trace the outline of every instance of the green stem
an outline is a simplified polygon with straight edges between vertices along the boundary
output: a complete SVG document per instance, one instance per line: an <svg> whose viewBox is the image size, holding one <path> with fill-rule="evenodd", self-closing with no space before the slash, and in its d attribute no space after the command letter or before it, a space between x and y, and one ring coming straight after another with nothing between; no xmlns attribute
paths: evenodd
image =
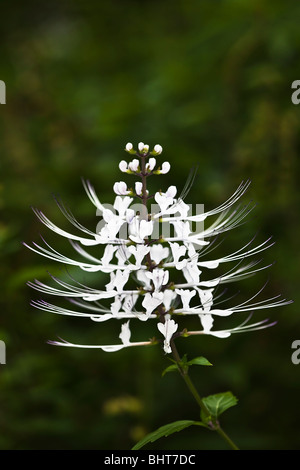
<svg viewBox="0 0 300 470"><path fill-rule="evenodd" d="M180 364L181 360L176 347L174 341L171 340L171 345L173 356L177 364L180 373L191 393L195 399L201 410L203 414L206 418L210 417L209 411L200 396L189 375L188 376L188 371L183 369ZM226 441L229 446L234 450L240 450L236 445L221 427L219 423L210 421L208 424L210 428L218 433L222 439Z"/></svg>

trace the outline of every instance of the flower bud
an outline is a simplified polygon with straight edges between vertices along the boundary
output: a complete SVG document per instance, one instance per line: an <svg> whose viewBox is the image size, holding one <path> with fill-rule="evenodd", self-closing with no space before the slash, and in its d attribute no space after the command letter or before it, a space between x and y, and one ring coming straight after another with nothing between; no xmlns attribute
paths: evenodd
<svg viewBox="0 0 300 470"><path fill-rule="evenodd" d="M162 165L162 167L160 171L158 172L161 174L165 174L169 172L171 166L169 162L164 162Z"/></svg>
<svg viewBox="0 0 300 470"><path fill-rule="evenodd" d="M153 157L151 157L146 165L146 169L150 171L152 171L154 168L156 164L156 159Z"/></svg>
<svg viewBox="0 0 300 470"><path fill-rule="evenodd" d="M126 151L130 152L133 148L133 147L132 143L127 143L125 148L126 150Z"/></svg>
<svg viewBox="0 0 300 470"><path fill-rule="evenodd" d="M122 160L119 164L119 168L121 172L126 172L124 173L128 172L128 168L127 163L125 160Z"/></svg>
<svg viewBox="0 0 300 470"><path fill-rule="evenodd" d="M131 191L127 190L127 186L126 183L121 181L122 182L116 182L113 187L114 192L118 195L127 195L131 193L129 192Z"/></svg>
<svg viewBox="0 0 300 470"><path fill-rule="evenodd" d="M142 186L143 186L141 182L136 182L135 185L135 190L137 195L141 195L142 193Z"/></svg>
<svg viewBox="0 0 300 470"><path fill-rule="evenodd" d="M137 172L139 167L139 161L138 159L134 159L133 161L128 164L130 165L128 165L130 170L134 172Z"/></svg>
<svg viewBox="0 0 300 470"><path fill-rule="evenodd" d="M138 145L138 149L140 153L144 154L148 153L149 149L149 145L146 145L142 142L141 141Z"/></svg>
<svg viewBox="0 0 300 470"><path fill-rule="evenodd" d="M154 146L154 152L158 155L162 153L162 149L163 150L161 145L157 144Z"/></svg>

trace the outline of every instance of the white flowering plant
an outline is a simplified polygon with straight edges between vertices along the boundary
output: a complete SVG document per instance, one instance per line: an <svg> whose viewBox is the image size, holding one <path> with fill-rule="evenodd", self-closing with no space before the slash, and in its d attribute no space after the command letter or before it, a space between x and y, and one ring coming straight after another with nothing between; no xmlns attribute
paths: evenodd
<svg viewBox="0 0 300 470"><path fill-rule="evenodd" d="M200 420L183 420L168 424L146 436L132 448L139 449L148 443L193 425L204 427L217 432L233 450L238 448L221 427L219 417L223 412L237 403L236 397L230 391L201 398L189 375L189 368L194 365L210 366L210 362L203 355L189 360L186 354L180 357L175 340L192 336L210 335L219 338L227 338L233 334L267 328L275 324L266 319L250 323L253 311L286 305L291 302L278 296L260 301L254 301L260 291L246 301L228 308L222 308L222 294L217 293L218 286L246 278L267 267L257 267L257 261L243 262L273 245L270 238L251 248L253 240L233 253L217 259L206 259L214 239L240 225L251 209L247 206L235 209L235 205L248 189L249 181L242 183L227 201L215 209L205 212L200 204L195 214L184 200L186 191L178 197L175 185L151 194L147 183L150 176L167 174L171 167L169 162L156 163L162 152L162 147L156 144L152 150L141 141L136 148L129 142L124 149L133 159L129 162L122 160L119 165L120 172L139 178L131 188L123 181L116 182L113 187L115 198L112 206L100 202L92 185L87 181L83 182L87 195L101 217L101 221L94 232L82 226L62 203L58 203L63 213L81 234L77 235L61 229L47 218L41 211L34 209L35 214L46 227L69 240L79 259L70 258L58 252L43 239L44 245L33 243L24 245L37 253L57 262L76 267L86 272L105 273L108 281L100 290L78 283L69 283L52 275L57 287L49 286L37 280L27 283L31 288L48 295L62 297L72 302L72 309L58 306L43 300L32 300L32 306L51 313L90 319L96 323L114 320L122 320L119 342L112 344L91 345L75 344L64 340L48 342L53 345L80 348L97 348L107 352L114 352L130 347L160 345L164 354L170 358L172 364L164 370L162 375L174 370L179 372L200 408ZM156 330L155 336L149 339L131 341L134 322L154 322ZM219 317L233 316L242 312L249 312L247 319L235 327L224 329L215 329L214 322ZM238 263L222 275L206 278L208 274L220 266L232 262ZM98 246L100 255L95 258L86 249L92 246ZM190 318L196 318L199 325L195 330L189 327ZM215 220L205 229L204 222L214 216Z"/></svg>

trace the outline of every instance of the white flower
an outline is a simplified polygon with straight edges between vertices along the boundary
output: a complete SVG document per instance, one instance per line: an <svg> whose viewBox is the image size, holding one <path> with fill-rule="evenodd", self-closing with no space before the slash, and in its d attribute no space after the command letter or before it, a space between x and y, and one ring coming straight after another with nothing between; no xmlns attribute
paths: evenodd
<svg viewBox="0 0 300 470"><path fill-rule="evenodd" d="M212 251L211 239L238 227L252 208L247 206L232 211L233 205L241 198L249 186L248 182L242 184L225 202L215 209L193 215L188 204L183 201L187 193L186 186L178 198L176 186L172 185L165 191L157 191L153 197L159 209L148 214L147 201L143 194L150 195L146 185L149 177L156 174L166 174L170 169L170 162L164 162L159 170L155 170L156 158L163 150L158 143L149 154L149 146L140 141L137 153L129 142L124 149L137 157L128 163L123 159L118 165L122 172L141 179L131 184L135 191L129 190L126 182L120 181L113 185L115 196L113 207L102 204L98 198L95 190L89 182L83 182L86 193L101 219L94 231L83 227L60 201L56 201L60 210L80 234L76 234L62 229L49 220L43 212L33 209L39 220L49 229L68 240L75 252L75 257L66 256L53 248L42 238L43 244L24 245L34 252L50 260L78 268L85 272L102 272L104 288L91 287L71 277L71 283L50 275L51 280L55 285L47 285L37 280L27 283L30 287L43 294L67 298L75 307L71 309L51 304L43 300L32 301L33 307L56 314L90 319L99 324L106 321L127 320L122 325L120 334L121 344L97 346L85 346L113 352L131 346L153 344L154 341L132 342L129 321L156 321L158 330L164 336L163 349L168 354L172 352L171 341L175 332L179 331L175 336L209 335L221 338L229 337L233 333L257 330L273 325L265 321L249 324L245 322L234 328L218 330L213 327L220 317L233 317L241 313L286 305L291 302L277 297L261 300L254 300L262 292L263 288L247 300L227 308L222 308L222 294L216 288L221 285L244 279L270 266L259 267L257 261L243 262L273 245L269 239L251 248L251 241L233 253L211 259L206 256ZM199 317L202 327L201 331L188 331L184 320L191 315ZM212 276L212 270L232 262L237 262L235 267L230 266L222 273ZM157 226L168 224L174 229L167 234L156 234ZM193 223L208 221L211 217L216 217L212 223L193 231ZM51 343L63 346L86 347L82 345L64 341ZM88 252L88 246L97 246L97 251L92 254ZM138 210L132 202L139 199Z"/></svg>
<svg viewBox="0 0 300 470"><path fill-rule="evenodd" d="M141 154L146 154L149 150L149 145L146 145L142 142L141 141L138 145L138 149Z"/></svg>
<svg viewBox="0 0 300 470"><path fill-rule="evenodd" d="M169 172L171 167L170 163L166 161L165 163L164 161L160 170L155 171L155 174L165 174Z"/></svg>
<svg viewBox="0 0 300 470"><path fill-rule="evenodd" d="M131 333L129 326L129 321L126 323L122 324L121 328L121 332L119 336L122 342L125 346L129 346L130 345L130 341Z"/></svg>
<svg viewBox="0 0 300 470"><path fill-rule="evenodd" d="M131 193L129 192L131 191L127 190L127 185L126 183L121 181L122 182L116 182L113 187L114 192L118 195L127 195Z"/></svg>
<svg viewBox="0 0 300 470"><path fill-rule="evenodd" d="M177 295L175 291L170 289L165 289L163 292L163 302L165 310L165 311L169 311L171 307L173 302L177 297Z"/></svg>
<svg viewBox="0 0 300 470"><path fill-rule="evenodd" d="M169 172L170 171L170 167L171 167L170 163L166 161L167 162L163 162L162 167L160 171L161 174L165 174Z"/></svg>
<svg viewBox="0 0 300 470"><path fill-rule="evenodd" d="M128 165L128 168L133 172L137 172L139 168L139 160L137 159L132 160Z"/></svg>
<svg viewBox="0 0 300 470"><path fill-rule="evenodd" d="M173 262L177 270L180 270L186 265L187 261L186 259L180 261L179 259L183 256L184 256L187 250L186 246L184 245L180 245L180 244L176 242L172 243L170 242L169 244L171 249L173 258Z"/></svg>
<svg viewBox="0 0 300 470"><path fill-rule="evenodd" d="M175 290L178 295L180 295L183 306L183 310L189 310L190 306L189 306L191 299L195 296L196 292L196 290L182 289L177 289Z"/></svg>
<svg viewBox="0 0 300 470"><path fill-rule="evenodd" d="M211 308L213 304L213 289L205 289L207 290L196 288L197 292L198 291L200 299L202 306L205 311L210 311Z"/></svg>
<svg viewBox="0 0 300 470"><path fill-rule="evenodd" d="M178 326L173 319L167 318L164 323L158 323L157 327L164 337L165 338L164 343L164 350L167 354L172 352L171 345L170 347L170 342L174 333L178 330Z"/></svg>
<svg viewBox="0 0 300 470"><path fill-rule="evenodd" d="M150 279L152 280L155 292L156 291L160 291L162 287L168 283L169 277L169 271L157 268L156 268L151 272L146 272L146 276Z"/></svg>
<svg viewBox="0 0 300 470"><path fill-rule="evenodd" d="M128 165L126 161L125 160L121 160L123 161L120 161L119 166L119 170L120 168L121 172L123 172L127 173L128 171Z"/></svg>
<svg viewBox="0 0 300 470"><path fill-rule="evenodd" d="M161 145L157 144L154 146L154 152L158 155L162 153L162 149L163 150Z"/></svg>
<svg viewBox="0 0 300 470"><path fill-rule="evenodd" d="M161 292L158 293L156 292L152 294L150 293L146 293L143 300L142 305L146 310L145 320L149 318L150 315L161 303L162 305L164 294Z"/></svg>
<svg viewBox="0 0 300 470"><path fill-rule="evenodd" d="M212 315L206 314L203 314L199 315L200 320L203 327L203 334L207 334L220 338L226 338L230 336L230 332L228 330L218 331L211 331L214 321Z"/></svg>
<svg viewBox="0 0 300 470"><path fill-rule="evenodd" d="M135 185L135 190L137 195L141 195L142 193L142 188L143 186L141 182L136 182Z"/></svg>
<svg viewBox="0 0 300 470"><path fill-rule="evenodd" d="M150 251L151 259L158 265L161 261L169 256L169 248L164 246L160 244L155 244L150 247Z"/></svg>
<svg viewBox="0 0 300 470"><path fill-rule="evenodd" d="M107 244L105 248L104 253L101 259L102 265L104 266L108 266L114 255L114 254L118 247L113 245Z"/></svg>
<svg viewBox="0 0 300 470"><path fill-rule="evenodd" d="M170 186L166 192L167 193L156 192L154 198L155 196L155 200L159 206L161 211L161 213L163 213L167 210L169 206L173 204L177 191L177 188L174 186Z"/></svg>
<svg viewBox="0 0 300 470"><path fill-rule="evenodd" d="M133 148L133 147L132 143L127 143L125 148L126 150L126 151L130 152Z"/></svg>
<svg viewBox="0 0 300 470"><path fill-rule="evenodd" d="M153 170L156 164L156 159L154 157L150 157L147 164L146 165L146 170L151 171Z"/></svg>
<svg viewBox="0 0 300 470"><path fill-rule="evenodd" d="M135 216L132 220L132 221L129 225L129 238L136 243L144 243L146 237L150 236L152 234L153 230L153 221L147 221L143 219L140 219L139 216Z"/></svg>
<svg viewBox="0 0 300 470"><path fill-rule="evenodd" d="M129 271L123 270L117 270L114 272L110 273L111 281L107 284L106 285L106 290L110 292L116 289L118 293L123 292L125 284L126 284L129 278Z"/></svg>
<svg viewBox="0 0 300 470"><path fill-rule="evenodd" d="M123 197L119 196L116 196L115 201L113 206L116 211L117 211L120 219L123 219L126 214L128 208L133 200L134 199L128 196Z"/></svg>
<svg viewBox="0 0 300 470"><path fill-rule="evenodd" d="M145 245L135 245L137 246L132 245L128 247L128 250L134 255L136 262L136 266L141 267L142 262L145 257L150 251L150 247L149 247Z"/></svg>
<svg viewBox="0 0 300 470"><path fill-rule="evenodd" d="M200 281L200 277L201 271L198 267L197 262L197 260L193 260L191 261L187 261L185 265L182 268L182 272L188 283L193 283L196 285L198 285Z"/></svg>

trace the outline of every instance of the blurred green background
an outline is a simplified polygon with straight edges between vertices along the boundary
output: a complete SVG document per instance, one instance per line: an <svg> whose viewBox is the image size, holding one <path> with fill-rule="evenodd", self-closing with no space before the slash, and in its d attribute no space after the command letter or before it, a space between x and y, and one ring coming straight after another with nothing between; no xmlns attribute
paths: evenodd
<svg viewBox="0 0 300 470"><path fill-rule="evenodd" d="M51 2L1 0L0 78L7 86L7 104L0 106L1 211L1 299L0 338L6 343L7 363L0 366L0 449L129 449L145 434L166 423L181 419L197 419L197 409L179 375L170 373L161 379L161 371L170 364L159 348L134 348L111 354L95 350L77 350L51 347L45 342L58 336L81 343L106 343L107 327L87 320L71 319L39 311L29 306L30 298L40 298L25 285L27 280L49 281L47 270L58 275L62 267L23 248L22 242L39 241L40 232L58 251L66 252L66 241L54 236L34 218L31 206L37 207L58 225L70 230L51 196L58 193L80 222L92 229L99 220L82 187L81 177L91 180L101 201L109 203L113 201L112 184L122 179L133 181L119 172L118 162L127 157L123 150L126 142L160 144L165 148L161 159L171 161L172 171L159 181L163 189L172 183L182 189L191 167L199 165L198 177L185 202L204 203L206 209L214 208L230 196L242 180L252 179L251 187L243 201L253 200L258 203L247 224L226 237L224 255L239 248L257 233L257 243L272 235L277 243L264 256L265 263L277 262L272 268L238 285L244 298L254 293L270 278L265 294L269 296L280 294L295 301L290 307L255 312L254 321L268 317L279 322L274 328L220 340L212 338L182 340L178 343L179 351L192 357L203 355L213 363L213 368L193 368L190 373L203 396L229 390L239 398L239 404L225 414L222 421L225 429L242 449L299 449L299 419L300 367L291 362L291 343L299 338L299 204L300 108L291 103L291 83L300 77L300 3L289 0L149 1L138 0ZM226 447L214 433L191 428L152 444L148 449L222 449Z"/></svg>

